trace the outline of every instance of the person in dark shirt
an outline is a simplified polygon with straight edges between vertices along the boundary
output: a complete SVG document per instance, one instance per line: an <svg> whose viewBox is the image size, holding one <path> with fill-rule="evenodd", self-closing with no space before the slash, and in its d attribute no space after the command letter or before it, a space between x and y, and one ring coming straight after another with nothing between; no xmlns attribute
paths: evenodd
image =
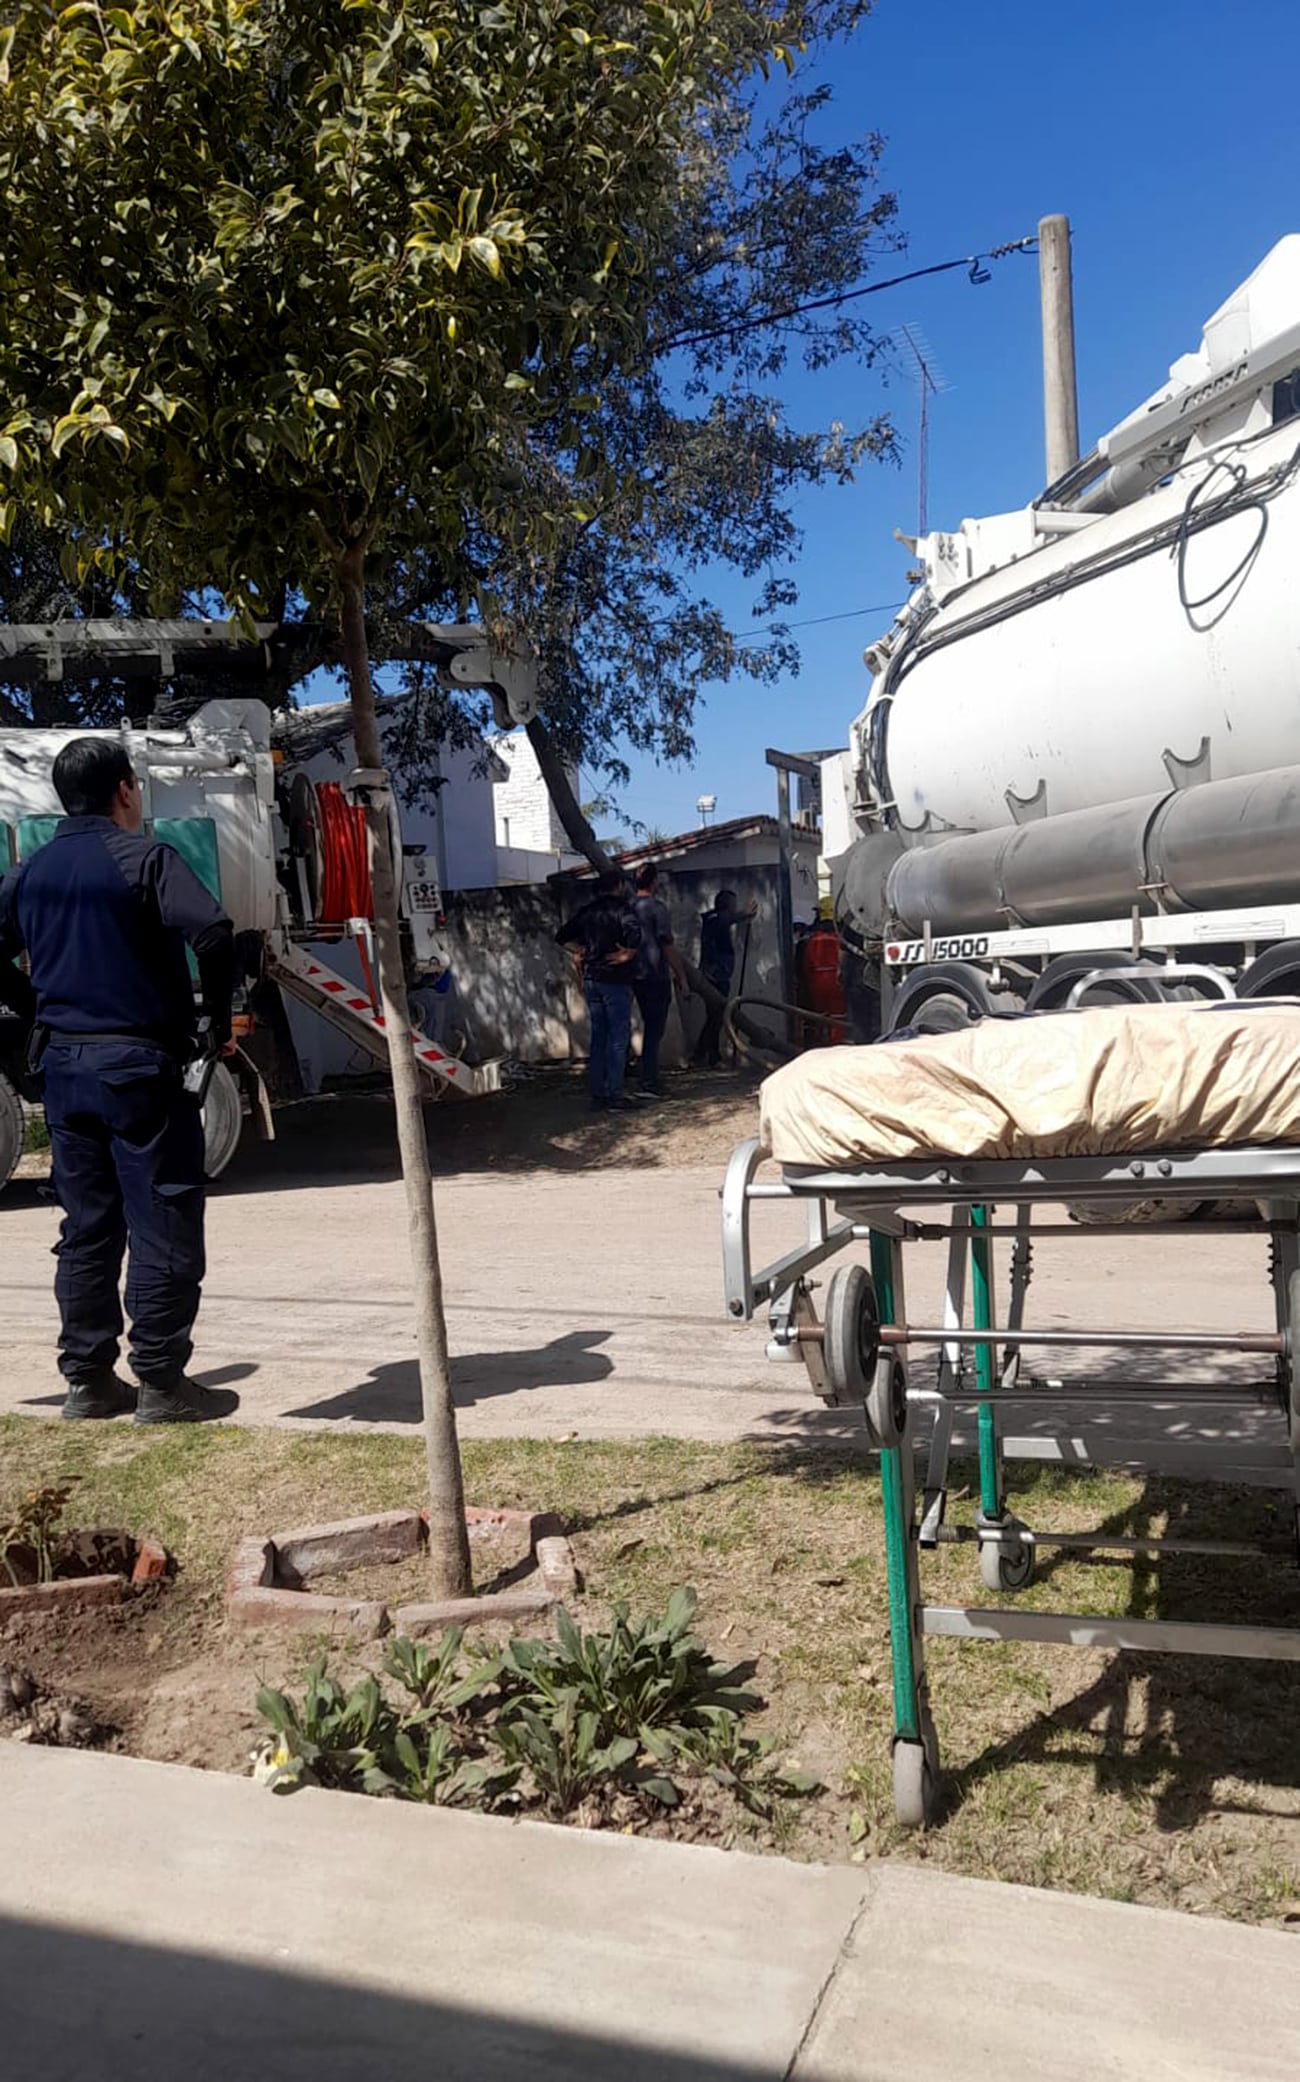
<svg viewBox="0 0 1300 2082"><path fill-rule="evenodd" d="M659 1067L660 1049L671 1006L674 981L685 987L684 967L674 941L670 913L658 892L658 872L652 863L644 863L636 873L633 906L642 929L642 946L633 989L644 1022L639 1081L642 1097L664 1097Z"/></svg>
<svg viewBox="0 0 1300 2082"><path fill-rule="evenodd" d="M0 965L27 951L36 1020L32 1061L39 1061L55 1192L64 1212L54 1285L62 1322L58 1363L67 1385L65 1418L109 1418L134 1405L137 1424L191 1422L226 1414L238 1398L205 1390L185 1377L204 1270L204 1140L199 1103L185 1087L184 1071L202 1039L207 1052L229 1051L234 969L233 925L177 852L143 834L140 787L120 741L85 736L66 744L53 765L53 784L66 813L50 842L0 882ZM115 1374L123 1323L118 1280L129 1243L126 1301L138 1395ZM186 958L187 944L196 957L202 1000L200 1019Z"/></svg>
<svg viewBox="0 0 1300 2082"><path fill-rule="evenodd" d="M741 914L734 890L723 889L718 892L711 910L703 916L701 930L701 972L725 1000L730 995L735 964L734 927L742 920L752 920L757 914L757 903L753 902ZM721 1067L720 1043L725 1004L709 1008L692 1060L698 1066Z"/></svg>
<svg viewBox="0 0 1300 2082"><path fill-rule="evenodd" d="M642 942L641 925L629 902L626 878L620 871L602 875L597 893L555 936L560 944L572 950L580 963L591 1028L589 1071L591 1102L595 1110L634 1110L623 1089L631 1022L632 985Z"/></svg>

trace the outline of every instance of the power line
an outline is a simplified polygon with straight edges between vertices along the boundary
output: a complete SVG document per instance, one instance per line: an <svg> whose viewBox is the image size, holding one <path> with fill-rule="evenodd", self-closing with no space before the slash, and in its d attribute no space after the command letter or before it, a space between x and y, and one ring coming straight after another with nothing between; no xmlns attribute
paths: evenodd
<svg viewBox="0 0 1300 2082"><path fill-rule="evenodd" d="M754 317L725 324L655 344L650 351L656 355L698 346L716 339L739 337L766 326L778 324L808 313L833 308L913 281L965 268L970 282L977 286L991 279L983 262L1002 259L1013 253L1028 253L1038 250L1036 234L992 247L986 251L939 263L808 301L788 305Z"/></svg>
<svg viewBox="0 0 1300 2082"><path fill-rule="evenodd" d="M905 602L891 602L870 605L821 616L784 623L773 623L761 626L751 633L775 632L779 630L805 628L876 614L897 611Z"/></svg>

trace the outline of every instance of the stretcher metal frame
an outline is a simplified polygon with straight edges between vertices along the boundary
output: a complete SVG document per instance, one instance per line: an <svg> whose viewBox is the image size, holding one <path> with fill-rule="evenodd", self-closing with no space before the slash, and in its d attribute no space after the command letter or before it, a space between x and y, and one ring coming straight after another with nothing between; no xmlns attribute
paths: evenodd
<svg viewBox="0 0 1300 2082"><path fill-rule="evenodd" d="M770 1358L803 1362L813 1391L829 1404L862 1407L869 1446L880 1454L893 1686L893 1786L896 1814L906 1826L926 1826L939 1812L939 1751L925 1684L924 1642L927 1635L1300 1661L1300 1629L926 1605L920 1583L920 1554L950 1540L976 1543L983 1586L1004 1595L1028 1586L1040 1545L1107 1551L1300 1557L1300 1148L1267 1147L1026 1161L938 1159L838 1169L785 1165L778 1180L759 1180L762 1147L755 1139L736 1146L721 1193L725 1303L733 1320L749 1320L767 1304ZM1032 1530L1008 1509L1001 1412L1011 1404L1194 1402L1281 1405L1287 1438L1268 1459L1292 1499L1295 1545L1094 1537ZM1035 1236L1121 1233L1127 1238L1184 1233L1174 1216L1130 1226L1120 1218L1137 1196L1169 1203L1231 1201L1253 1205L1255 1217L1230 1223L1231 1232L1267 1236L1276 1328L1273 1332L1035 1331L1024 1324ZM1031 1378L1021 1363L1026 1347L1059 1346L1258 1354L1266 1377L1253 1382L1061 1381ZM974 1529L944 1525L954 1411L972 1404L977 1410L980 1502ZM948 1243L945 1305L940 1326L908 1323L903 1258L908 1242L938 1239ZM807 1207L807 1241L757 1270L752 1261L749 1214L756 1202L799 1201ZM845 1263L832 1274L819 1317L809 1275L851 1245L869 1244L869 1266ZM1008 1322L994 1322L994 1243L1010 1238ZM1183 1448L1180 1464L1203 1476L1220 1472L1221 1448L1208 1441ZM1034 1223L1035 1210L1065 1202L1089 1202L1089 1224ZM924 1478L919 1485L911 1420L927 1407L935 1414ZM939 1354L933 1386L912 1378L916 1349ZM993 1223L1001 1207L1012 1221Z"/></svg>

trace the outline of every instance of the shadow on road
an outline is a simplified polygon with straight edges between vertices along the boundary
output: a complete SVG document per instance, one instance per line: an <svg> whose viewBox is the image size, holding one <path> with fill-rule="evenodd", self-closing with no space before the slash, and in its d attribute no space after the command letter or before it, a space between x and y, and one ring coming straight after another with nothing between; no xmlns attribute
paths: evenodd
<svg viewBox="0 0 1300 2082"><path fill-rule="evenodd" d="M540 1347L526 1350L456 1355L451 1362L453 1397L458 1409L494 1398L549 1387L568 1387L605 1381L613 1372L613 1360L594 1348L609 1341L609 1330L578 1330L559 1337ZM422 1415L418 1363L413 1359L386 1363L374 1369L366 1381L312 1403L284 1412L289 1417L419 1423Z"/></svg>
<svg viewBox="0 0 1300 2082"><path fill-rule="evenodd" d="M248 1379L259 1371L259 1365L251 1362L239 1362L211 1368L204 1368L193 1376L199 1386L209 1390L228 1389L232 1384ZM60 1408L65 1399L64 1390L55 1393L24 1398L19 1408ZM228 1412L223 1402L222 1415L232 1414L239 1402L237 1395L231 1402Z"/></svg>
<svg viewBox="0 0 1300 2082"><path fill-rule="evenodd" d="M434 1179L466 1173L577 1172L598 1168L653 1168L694 1163L717 1164L719 1178L733 1142L754 1131L754 1084L727 1071L680 1074L671 1081L672 1098L626 1114L592 1113L581 1073L567 1069L543 1071L513 1091L472 1100L447 1099L424 1108ZM276 1142L264 1145L248 1132L215 1193L228 1198L301 1186L327 1187L390 1182L400 1177L390 1093L383 1089L324 1094L275 1108Z"/></svg>

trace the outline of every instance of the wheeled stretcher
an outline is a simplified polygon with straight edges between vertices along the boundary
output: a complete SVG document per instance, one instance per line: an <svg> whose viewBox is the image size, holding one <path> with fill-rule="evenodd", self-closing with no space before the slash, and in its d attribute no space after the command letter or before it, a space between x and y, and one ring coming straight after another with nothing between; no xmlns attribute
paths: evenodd
<svg viewBox="0 0 1300 2082"><path fill-rule="evenodd" d="M876 1162L859 1147L844 1161L783 1161L783 1149L806 1147L807 1138L769 1094L784 1102L810 1076L838 1091L832 1056L855 1057L845 1075L866 1076L861 1060L890 1050L821 1052L812 1072L792 1064L764 1087L764 1138L741 1143L732 1154L721 1193L725 1300L730 1317L745 1321L767 1306L771 1357L801 1359L813 1391L829 1404L861 1406L868 1444L880 1457L893 1680L893 1787L896 1815L908 1827L928 1823L937 1810L939 1755L926 1689L924 1645L928 1636L1300 1661L1300 1628L1084 1616L987 1606L927 1606L919 1574L922 1554L954 1539L974 1542L984 1589L1006 1595L1032 1581L1037 1548L1275 1555L1276 1547L1057 1534L1024 1525L1008 1508L1001 1421L1007 1406L1100 1401L1145 1404L1274 1400L1285 1416L1271 1460L1290 1500L1296 1545L1285 1547L1284 1567L1300 1557L1300 1146L1188 1147L1034 1158L1016 1129L1016 1156L934 1155ZM1082 1249L1098 1233L1178 1237L1187 1203L1236 1203L1230 1232L1266 1237L1276 1324L1272 1332L1182 1330L1175 1293L1162 1330L1032 1328L1026 1321L1036 1237L1070 1235ZM1256 1355L1263 1381L1075 1383L1031 1377L1025 1362L1032 1347ZM954 1413L977 1409L980 1507L973 1528L945 1524ZM940 1239L948 1245L942 1322L917 1324L907 1316L904 1276L909 1244ZM751 1210L772 1199L800 1203L807 1212L806 1239L773 1262L755 1268L751 1245ZM1210 1439L1182 1451L1189 1472L1222 1476L1221 1449ZM994 1254L1009 1246L1006 1322L994 1321ZM869 1262L840 1263L821 1294L810 1276L852 1246L864 1244ZM917 1430L922 1413L933 1416L924 1475L918 1481ZM1061 1218L1062 1202L1089 1204L1086 1229ZM1150 1203L1140 1233L1123 1221L1135 1198ZM931 1069L942 1042L916 1043ZM758 1176L770 1152L781 1168L777 1177Z"/></svg>

